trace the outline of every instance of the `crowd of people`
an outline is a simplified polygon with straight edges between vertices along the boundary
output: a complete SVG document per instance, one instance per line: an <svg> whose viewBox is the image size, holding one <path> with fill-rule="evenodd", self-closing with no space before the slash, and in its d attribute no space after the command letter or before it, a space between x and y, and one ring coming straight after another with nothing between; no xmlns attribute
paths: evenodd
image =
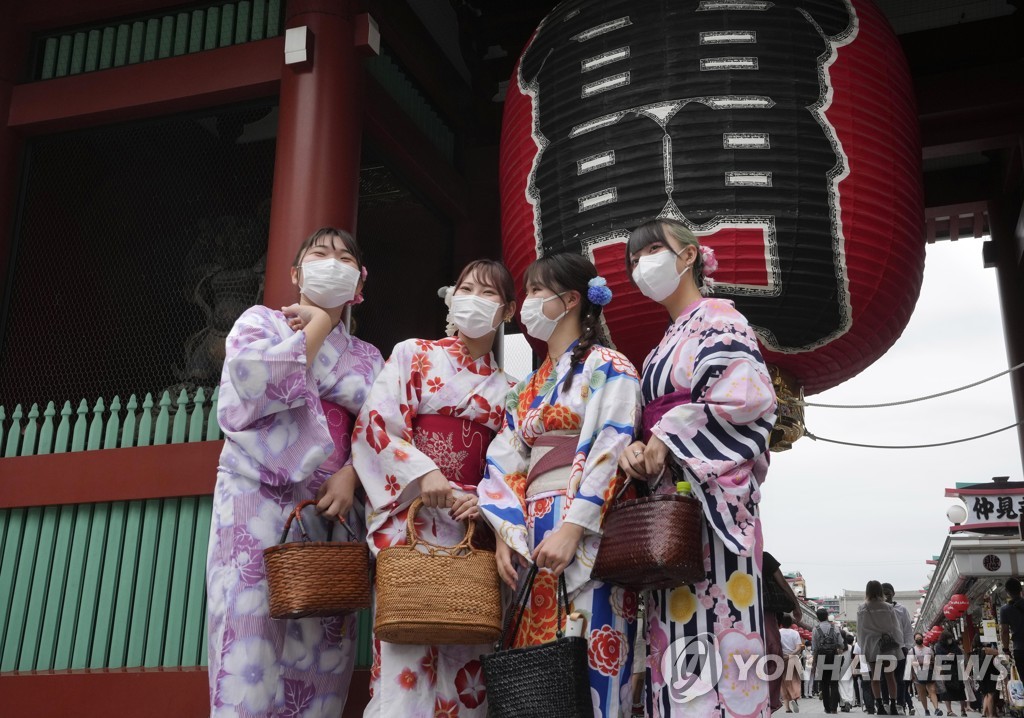
<svg viewBox="0 0 1024 718"><path fill-rule="evenodd" d="M780 638L778 654L786 670L772 685L772 708L790 713L800 712L800 700L820 699L826 715L860 709L870 715L917 715L918 709L926 716L968 716L969 710L988 718L1000 715L999 680L1008 673L1009 662L1017 664L1024 660L1024 602L1019 581L1013 577L1004 584L1008 600L1000 612L1002 651L993 644L983 644L977 634L965 654L963 640L946 627L932 646L922 633L913 633L909 611L894 600L895 591L890 583L867 582L864 603L858 608L855 634L831 619L826 609L818 609L810 641L802 638L791 612L777 614Z"/></svg>
<svg viewBox="0 0 1024 718"><path fill-rule="evenodd" d="M531 580L534 591L516 622L514 649L547 644L563 634L558 588L573 614L586 620L587 668L583 671L595 715L679 716L687 713L662 665L676 666L674 651L702 634L761 656L768 631L761 611L762 531L757 510L777 404L773 384L750 325L729 301L707 296L717 261L683 222L658 218L636 227L624 248L625 276L666 314L667 331L639 371L605 337L601 310L613 298L609 283L581 254L556 254L531 263L520 286L500 262L484 259L468 263L448 292L450 337L410 338L395 345L386 363L378 349L350 334L343 319L348 307L361 302L367 273L356 239L342 230L324 227L303 242L289 270L300 301L277 310L257 305L243 313L227 338L217 417L226 437L216 482L207 575L211 716L341 716L355 662L355 614L275 620L270 617L262 550L277 544L286 518L299 502L312 501L329 522L342 518L375 555L391 547L450 547L463 541L470 521L493 549L496 569L511 591ZM693 493L702 527L704 580L649 592L645 605L646 631L637 632L638 595L592 577L604 516L627 477L658 494ZM481 659L494 645L408 645L374 638L368 716L383 718L414 716L485 716L489 709ZM508 376L493 352L501 324L512 320L522 294L521 324L546 355L539 368L519 382ZM753 678L719 683L701 699L708 711L765 718L770 714L767 687ZM326 522L309 520L304 525L313 541L324 541ZM644 680L636 686L632 662L639 652ZM421 301L392 286L407 302Z"/></svg>

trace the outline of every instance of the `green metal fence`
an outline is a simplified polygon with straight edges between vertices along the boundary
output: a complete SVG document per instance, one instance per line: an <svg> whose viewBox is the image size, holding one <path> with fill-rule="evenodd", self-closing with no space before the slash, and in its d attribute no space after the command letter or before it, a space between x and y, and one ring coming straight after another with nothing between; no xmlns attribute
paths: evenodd
<svg viewBox="0 0 1024 718"><path fill-rule="evenodd" d="M0 510L0 672L97 668L197 666L207 664L205 570L212 509L212 496ZM359 614L358 667L368 667L371 661L371 624L368 610Z"/></svg>
<svg viewBox="0 0 1024 718"><path fill-rule="evenodd" d="M213 497L203 496L22 508L0 509L0 672L97 668L193 666L206 665L205 574ZM76 451L185 443L221 439L216 413L218 393L199 388L191 398L183 390L174 401L167 391L156 402L148 393L141 403L133 394L124 407L116 396L108 403L101 398L91 408L83 398L75 411L68 400L59 413L51 401L43 412L34 404L26 414L18 404L7 421L5 408L0 405L0 446L3 457L42 455ZM370 613L361 612L356 664L365 668L371 662Z"/></svg>
<svg viewBox="0 0 1024 718"><path fill-rule="evenodd" d="M10 509L0 512L0 608L7 620L0 621L0 671L205 665L205 561L212 507L212 497L185 498Z"/></svg>
<svg viewBox="0 0 1024 718"><path fill-rule="evenodd" d="M38 404L33 404L26 413L20 404L8 415L5 407L0 406L0 448L4 457L41 455L88 450L124 448L216 440L223 438L216 417L219 387L212 390L199 388L191 398L183 388L175 400L166 391L156 403L150 393L140 403L133 393L123 407L117 395L108 404L100 397L91 408L83 398L75 411L70 401L65 401L58 415L54 401L49 402L44 411L40 412Z"/></svg>
<svg viewBox="0 0 1024 718"><path fill-rule="evenodd" d="M48 34L37 38L33 80L45 80L199 52L279 36L283 25L283 0L240 0L236 2L210 3L169 13L148 15Z"/></svg>
<svg viewBox="0 0 1024 718"><path fill-rule="evenodd" d="M284 22L284 0L240 0L236 2L209 3L172 12L134 17L40 35L34 43L33 80L48 80L210 50L280 36ZM454 160L455 134L419 88L385 48L378 57L369 58L364 66L450 163Z"/></svg>

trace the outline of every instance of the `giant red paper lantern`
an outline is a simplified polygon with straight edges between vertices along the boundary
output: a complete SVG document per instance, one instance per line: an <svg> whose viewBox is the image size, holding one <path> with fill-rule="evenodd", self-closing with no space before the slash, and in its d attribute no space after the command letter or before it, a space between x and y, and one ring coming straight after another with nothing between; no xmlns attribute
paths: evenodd
<svg viewBox="0 0 1024 718"><path fill-rule="evenodd" d="M718 296L733 300L758 331L766 359L791 374L807 393L819 392L855 375L885 353L905 328L920 289L924 256L919 138L910 75L897 40L879 10L868 0L751 0L740 2L636 0L566 1L544 19L522 53L507 91L501 153L504 259L517 277L536 256L577 251L592 258L617 296L605 311L613 343L639 365L667 327L665 311L632 288L624 268L624 243L631 228L655 216L674 217L689 225L718 254Z"/></svg>

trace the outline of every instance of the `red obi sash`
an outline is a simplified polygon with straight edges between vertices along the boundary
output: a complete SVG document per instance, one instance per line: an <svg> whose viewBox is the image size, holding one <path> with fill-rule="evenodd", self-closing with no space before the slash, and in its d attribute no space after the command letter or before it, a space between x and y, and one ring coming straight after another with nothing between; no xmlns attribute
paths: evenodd
<svg viewBox="0 0 1024 718"><path fill-rule="evenodd" d="M649 441L652 434L652 429L668 411L680 405L692 403L690 391L685 388L662 396L646 405L642 413L642 436L645 443Z"/></svg>
<svg viewBox="0 0 1024 718"><path fill-rule="evenodd" d="M351 437L354 421L354 415L336 403L321 399L321 406L326 418L328 430L335 447L330 457L321 465L321 469L334 473L342 467L350 455L351 443Z"/></svg>
<svg viewBox="0 0 1024 718"><path fill-rule="evenodd" d="M413 422L414 445L434 462L447 479L465 489L474 489L479 484L486 466L486 451L496 432L481 424L470 420L435 414L417 415Z"/></svg>

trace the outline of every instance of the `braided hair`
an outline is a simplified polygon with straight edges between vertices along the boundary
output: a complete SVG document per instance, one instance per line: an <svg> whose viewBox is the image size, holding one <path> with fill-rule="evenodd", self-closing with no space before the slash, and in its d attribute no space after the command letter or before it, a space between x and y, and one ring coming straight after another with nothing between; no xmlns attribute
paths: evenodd
<svg viewBox="0 0 1024 718"><path fill-rule="evenodd" d="M573 350L568 374L563 385L563 391L569 390L572 385L576 369L583 361L592 347L597 344L607 345L608 341L601 325L601 318L603 307L592 302L588 297L588 283L597 276L597 271L592 262L578 254L560 253L538 259L527 268L524 283L542 286L556 293L575 291L580 294L580 318L582 331L579 339Z"/></svg>

